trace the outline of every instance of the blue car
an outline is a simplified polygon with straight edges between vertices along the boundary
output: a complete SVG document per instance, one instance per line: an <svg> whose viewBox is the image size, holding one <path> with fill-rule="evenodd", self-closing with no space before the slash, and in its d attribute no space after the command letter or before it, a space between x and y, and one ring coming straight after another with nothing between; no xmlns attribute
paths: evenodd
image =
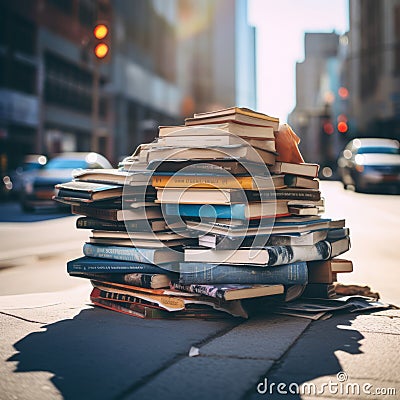
<svg viewBox="0 0 400 400"><path fill-rule="evenodd" d="M103 156L97 153L89 152L70 152L63 153L53 158L41 169L35 174L24 180L22 192L20 198L20 203L23 210L27 212L43 208L56 208L63 205L51 199L55 193L55 185L61 183L67 182L73 179L72 172L78 169L112 168L110 162Z"/></svg>
<svg viewBox="0 0 400 400"><path fill-rule="evenodd" d="M399 143L397 140L382 138L358 138L349 142L341 154L338 160L338 172L345 189L351 186L356 191L364 192L372 190L387 191L399 193L400 189L400 162Z"/></svg>

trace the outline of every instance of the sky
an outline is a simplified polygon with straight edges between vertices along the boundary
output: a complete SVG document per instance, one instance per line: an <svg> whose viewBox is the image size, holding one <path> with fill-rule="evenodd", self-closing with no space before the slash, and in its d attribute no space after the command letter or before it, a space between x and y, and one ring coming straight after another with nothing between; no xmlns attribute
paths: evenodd
<svg viewBox="0 0 400 400"><path fill-rule="evenodd" d="M266 114L279 117L282 123L287 121L287 116L293 109L295 105L295 65L296 61L300 62L304 60L304 32L334 32L342 34L348 30L348 0L248 0L249 10L249 24L256 27L257 57L257 110Z"/></svg>

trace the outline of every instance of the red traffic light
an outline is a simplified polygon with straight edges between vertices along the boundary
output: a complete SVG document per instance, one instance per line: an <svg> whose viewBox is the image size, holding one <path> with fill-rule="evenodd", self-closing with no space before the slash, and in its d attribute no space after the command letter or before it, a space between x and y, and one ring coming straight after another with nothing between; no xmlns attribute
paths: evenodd
<svg viewBox="0 0 400 400"><path fill-rule="evenodd" d="M94 50L94 52L97 58L102 59L107 56L107 55L109 51L109 47L104 43L100 43L98 44L97 44Z"/></svg>
<svg viewBox="0 0 400 400"><path fill-rule="evenodd" d="M337 128L340 133L346 133L348 131L348 127L347 123L342 121L338 123Z"/></svg>
<svg viewBox="0 0 400 400"><path fill-rule="evenodd" d="M95 55L97 59L102 60L106 58L110 51L110 34L108 26L104 23L98 23L93 30L93 35L95 40L94 44L94 48L93 50Z"/></svg>

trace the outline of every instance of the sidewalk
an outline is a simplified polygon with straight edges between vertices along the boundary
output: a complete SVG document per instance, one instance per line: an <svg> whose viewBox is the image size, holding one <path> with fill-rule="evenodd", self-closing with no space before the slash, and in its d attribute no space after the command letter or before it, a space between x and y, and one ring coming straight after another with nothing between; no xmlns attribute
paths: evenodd
<svg viewBox="0 0 400 400"><path fill-rule="evenodd" d="M156 320L144 320L92 307L88 303L88 287L83 286L75 289L56 293L7 296L0 297L1 359L0 399L176 399L218 399L295 398L311 399L332 398L383 398L394 399L400 397L400 361L398 355L400 332L400 310L393 310L362 314L343 314L324 321L313 321L300 318L266 315L244 321ZM312 384L310 395L298 396L293 394L279 395L276 387L294 390L305 382ZM363 391L374 393L378 389L396 389L396 395L373 396ZM337 386L339 393L335 394L328 389L329 379ZM188 357L191 346L199 348L199 356ZM344 390L356 390L358 386L361 395L349 396ZM324 391L318 395L311 390Z"/></svg>

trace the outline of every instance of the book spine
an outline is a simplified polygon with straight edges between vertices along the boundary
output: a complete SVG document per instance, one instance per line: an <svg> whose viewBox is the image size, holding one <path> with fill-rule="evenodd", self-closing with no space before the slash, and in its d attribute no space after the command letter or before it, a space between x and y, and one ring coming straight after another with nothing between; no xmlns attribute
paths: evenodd
<svg viewBox="0 0 400 400"><path fill-rule="evenodd" d="M83 252L85 256L125 261L130 261L146 263L154 263L155 250L151 249L137 248L133 247L115 246L108 246L96 245L88 243L84 243Z"/></svg>
<svg viewBox="0 0 400 400"><path fill-rule="evenodd" d="M117 216L115 210L100 209L91 207L83 206L79 205L79 206L72 205L71 210L73 214L84 215L95 218L102 219L112 220L116 220Z"/></svg>
<svg viewBox="0 0 400 400"><path fill-rule="evenodd" d="M195 187L204 188L217 187L223 189L235 188L252 189L253 185L252 177L239 177L211 176L191 175L193 176L176 175L172 176L152 176L152 186L157 187L166 187L164 186L179 188Z"/></svg>
<svg viewBox="0 0 400 400"><path fill-rule="evenodd" d="M81 229L109 230L112 231L126 231L125 223L119 223L108 221L87 217L81 217L76 220L76 228ZM138 224L131 220L128 227L132 230L136 228Z"/></svg>
<svg viewBox="0 0 400 400"><path fill-rule="evenodd" d="M67 273L105 273L111 274L116 273L148 273L153 274L160 273L164 273L167 271L157 266L146 263L130 263L119 261L96 259L94 258L90 260L84 260L78 259L67 262Z"/></svg>
<svg viewBox="0 0 400 400"><path fill-rule="evenodd" d="M210 207L206 207L202 204L165 204L165 210L166 214L175 216L190 217L210 218L237 219L244 220L246 219L245 212L245 204L219 205L214 205Z"/></svg>
<svg viewBox="0 0 400 400"><path fill-rule="evenodd" d="M308 276L307 264L304 262L299 262L272 268L264 268L241 266L215 265L204 263L180 263L180 274L179 283L183 285L200 284L226 284L230 283L235 284L283 284L287 285L298 284L307 284Z"/></svg>

